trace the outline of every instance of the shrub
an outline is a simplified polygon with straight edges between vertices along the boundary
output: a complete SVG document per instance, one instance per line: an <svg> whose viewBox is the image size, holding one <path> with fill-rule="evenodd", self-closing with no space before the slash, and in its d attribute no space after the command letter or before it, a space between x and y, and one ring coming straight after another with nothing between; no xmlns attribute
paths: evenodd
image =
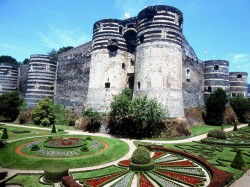
<svg viewBox="0 0 250 187"><path fill-rule="evenodd" d="M46 96L43 100L39 101L39 102L36 106L32 112L32 119L35 125L49 126L53 124L54 124L55 120L55 116L53 110L54 105L52 100L51 100L47 97Z"/></svg>
<svg viewBox="0 0 250 187"><path fill-rule="evenodd" d="M47 139L47 141L49 141L53 139L52 135L51 137L50 135Z"/></svg>
<svg viewBox="0 0 250 187"><path fill-rule="evenodd" d="M25 110L21 110L19 114L17 120L18 118L17 124L18 122L18 120L20 124L23 124L32 123L32 114L31 116L32 109L23 109Z"/></svg>
<svg viewBox="0 0 250 187"><path fill-rule="evenodd" d="M64 131L64 129L56 129L59 131Z"/></svg>
<svg viewBox="0 0 250 187"><path fill-rule="evenodd" d="M0 148L4 148L6 144L6 142L1 140L0 141Z"/></svg>
<svg viewBox="0 0 250 187"><path fill-rule="evenodd" d="M207 98L206 103L206 113L205 120L206 124L212 125L216 125L218 126L223 124L225 110L226 108L225 106L228 101L226 93L223 89L219 88Z"/></svg>
<svg viewBox="0 0 250 187"><path fill-rule="evenodd" d="M49 168L51 169L45 169L44 174L44 180L46 181L50 181L54 182L61 181L61 178L65 176L66 176L70 175L68 173L68 168L67 168L64 166L60 166L56 165L53 169Z"/></svg>
<svg viewBox="0 0 250 187"><path fill-rule="evenodd" d="M210 137L211 137L223 140L226 139L227 139L227 135L225 131L221 130L212 130L208 132L207 136Z"/></svg>
<svg viewBox="0 0 250 187"><path fill-rule="evenodd" d="M29 130L12 130L11 132L16 134L27 133L32 132Z"/></svg>
<svg viewBox="0 0 250 187"><path fill-rule="evenodd" d="M87 117L90 121L88 122L91 122L87 125L86 130L91 132L95 132L98 131L101 125L101 117L100 113L93 109L93 108L89 108L83 111L83 117Z"/></svg>
<svg viewBox="0 0 250 187"><path fill-rule="evenodd" d="M132 163L139 164L149 164L151 159L150 157L150 153L148 149L147 148L143 146L139 146L134 152L131 158Z"/></svg>
<svg viewBox="0 0 250 187"><path fill-rule="evenodd" d="M85 140L92 140L92 138L88 136L88 137L85 138Z"/></svg>
<svg viewBox="0 0 250 187"><path fill-rule="evenodd" d="M242 153L241 150L237 150L236 156L234 158L231 164L231 167L242 170L243 167L246 168L246 163L245 161Z"/></svg>
<svg viewBox="0 0 250 187"><path fill-rule="evenodd" d="M9 137L7 132L7 128L4 128L3 133L1 137L1 139L8 139Z"/></svg>
<svg viewBox="0 0 250 187"><path fill-rule="evenodd" d="M71 110L67 110L66 113L67 118L68 122L69 127L70 126L74 126L75 124L76 119L77 121L78 116L75 114L74 109L73 107Z"/></svg>
<svg viewBox="0 0 250 187"><path fill-rule="evenodd" d="M88 147L85 145L83 145L80 150L83 152L85 152L89 151Z"/></svg>
<svg viewBox="0 0 250 187"><path fill-rule="evenodd" d="M0 95L0 117L1 115L4 119L14 121L17 117L19 113L19 106L21 102L21 100L17 91L13 91L11 92L10 92Z"/></svg>
<svg viewBox="0 0 250 187"><path fill-rule="evenodd" d="M58 125L69 125L69 121L67 117L67 111L65 106L59 104L55 104L53 110L53 112L55 116L55 124Z"/></svg>
<svg viewBox="0 0 250 187"><path fill-rule="evenodd" d="M52 127L51 133L56 133L56 128L54 123Z"/></svg>
<svg viewBox="0 0 250 187"><path fill-rule="evenodd" d="M121 135L127 137L151 137L156 134L159 134L163 127L164 127L161 121L165 114L160 104L155 101L157 100L152 99L148 99L146 96L132 100L132 90L125 88L120 94L115 97L111 104L110 119L111 119L110 128L110 132L116 134Z"/></svg>
<svg viewBox="0 0 250 187"><path fill-rule="evenodd" d="M245 114L248 112L250 112L250 99L246 98L241 94L237 94L237 96L235 97L230 98L230 104L234 110L238 118L239 122L243 123L246 122Z"/></svg>
<svg viewBox="0 0 250 187"><path fill-rule="evenodd" d="M237 131L238 130L237 125L238 124L234 124L234 126L233 131Z"/></svg>
<svg viewBox="0 0 250 187"><path fill-rule="evenodd" d="M40 148L38 144L34 144L34 146L33 144L30 150L32 151L36 151L40 149Z"/></svg>

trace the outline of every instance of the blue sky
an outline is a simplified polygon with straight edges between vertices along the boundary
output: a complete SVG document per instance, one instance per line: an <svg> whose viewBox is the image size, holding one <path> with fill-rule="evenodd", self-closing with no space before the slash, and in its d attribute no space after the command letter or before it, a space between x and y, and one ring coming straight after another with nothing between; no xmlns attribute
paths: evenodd
<svg viewBox="0 0 250 187"><path fill-rule="evenodd" d="M250 80L250 13L249 9L250 5L250 0L150 0L0 0L0 55L9 55L21 61L33 54L46 54L53 49L58 49L64 46L77 46L91 40L92 34L92 27L95 22L101 19L108 18L113 18L124 19L125 15L136 16L140 10L147 6L160 4L173 6L181 10L184 15L184 27L183 32L191 46L193 47L197 55L201 60L220 59L224 59L230 61L230 71L247 71L249 75L248 83ZM206 48L207 54L204 53Z"/></svg>

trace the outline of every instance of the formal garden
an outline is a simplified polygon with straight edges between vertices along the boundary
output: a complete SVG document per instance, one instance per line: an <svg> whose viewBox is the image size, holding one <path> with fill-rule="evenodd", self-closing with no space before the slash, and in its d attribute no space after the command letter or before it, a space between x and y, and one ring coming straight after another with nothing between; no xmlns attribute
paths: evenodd
<svg viewBox="0 0 250 187"><path fill-rule="evenodd" d="M31 112L19 106L19 114L15 113L19 124L14 124L10 122L0 122L0 169L0 179L5 185L32 186L83 186L94 187L109 186L146 187L154 186L158 187L171 186L220 186L229 185L246 173L250 165L250 127L239 106L247 102L242 97L230 99L231 105L239 114L238 120L246 125L230 124L224 124L223 115L213 114L223 112L227 98L221 103L221 107L217 106L216 110L211 106L207 105L207 110L203 117L207 125L191 126L187 135L173 138L163 138L159 136L162 129L166 128L162 122L164 112L156 102L145 97L131 100L131 92L126 89L112 101L109 119L109 134L96 133L101 124L102 115L92 109L86 109L82 114L83 118L87 118L85 128L77 131L72 124L76 117L72 110L68 110L61 106L55 105L47 98L43 99ZM211 94L212 100L209 104L216 100L223 101L223 92L219 89L218 96ZM209 133L194 141L192 138ZM8 113L4 112L3 118L8 118ZM243 112L250 109L245 108Z"/></svg>

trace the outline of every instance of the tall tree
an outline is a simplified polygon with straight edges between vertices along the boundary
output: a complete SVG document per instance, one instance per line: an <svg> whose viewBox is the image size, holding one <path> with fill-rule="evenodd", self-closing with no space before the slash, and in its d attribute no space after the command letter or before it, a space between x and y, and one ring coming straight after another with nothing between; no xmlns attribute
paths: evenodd
<svg viewBox="0 0 250 187"><path fill-rule="evenodd" d="M17 60L14 58L10 56L4 55L2 56L0 56L0 63L16 64L18 64Z"/></svg>

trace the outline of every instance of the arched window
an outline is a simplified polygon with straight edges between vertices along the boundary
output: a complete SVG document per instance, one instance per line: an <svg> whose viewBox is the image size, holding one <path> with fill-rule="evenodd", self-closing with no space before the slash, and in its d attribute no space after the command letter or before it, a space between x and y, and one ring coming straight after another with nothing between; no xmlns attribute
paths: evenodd
<svg viewBox="0 0 250 187"><path fill-rule="evenodd" d="M237 77L238 79L242 79L242 74L238 74Z"/></svg>
<svg viewBox="0 0 250 187"><path fill-rule="evenodd" d="M208 92L212 93L210 92L212 92L212 87L210 86L208 86Z"/></svg>
<svg viewBox="0 0 250 187"><path fill-rule="evenodd" d="M189 68L187 68L186 71L186 79L189 83L190 82L191 76L191 72Z"/></svg>
<svg viewBox="0 0 250 187"><path fill-rule="evenodd" d="M214 65L214 70L219 70L219 65Z"/></svg>

